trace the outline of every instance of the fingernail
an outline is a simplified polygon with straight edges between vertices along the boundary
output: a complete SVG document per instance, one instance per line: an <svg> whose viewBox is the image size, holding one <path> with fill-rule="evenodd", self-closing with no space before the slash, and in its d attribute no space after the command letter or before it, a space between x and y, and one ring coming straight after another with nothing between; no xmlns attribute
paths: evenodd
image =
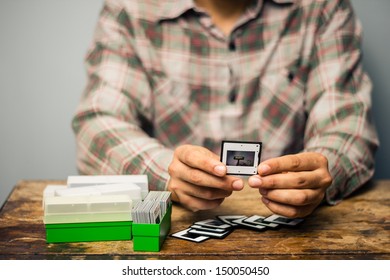
<svg viewBox="0 0 390 280"><path fill-rule="evenodd" d="M259 168L258 169L259 173L264 175L265 174L271 170L271 167L269 165L265 164L260 164Z"/></svg>
<svg viewBox="0 0 390 280"><path fill-rule="evenodd" d="M226 167L222 165L218 165L214 167L214 171L217 175L224 176L226 173Z"/></svg>
<svg viewBox="0 0 390 280"><path fill-rule="evenodd" d="M259 190L262 195L265 195L269 192L265 189L259 189Z"/></svg>
<svg viewBox="0 0 390 280"><path fill-rule="evenodd" d="M262 200L264 204L269 204L270 201L266 198L264 197L262 197Z"/></svg>
<svg viewBox="0 0 390 280"><path fill-rule="evenodd" d="M234 181L232 185L233 189L238 190L239 190L243 189L244 185L242 180L237 180L235 181Z"/></svg>
<svg viewBox="0 0 390 280"><path fill-rule="evenodd" d="M256 187L258 187L262 185L262 181L259 177L255 176L253 176L249 178L249 182L251 186Z"/></svg>

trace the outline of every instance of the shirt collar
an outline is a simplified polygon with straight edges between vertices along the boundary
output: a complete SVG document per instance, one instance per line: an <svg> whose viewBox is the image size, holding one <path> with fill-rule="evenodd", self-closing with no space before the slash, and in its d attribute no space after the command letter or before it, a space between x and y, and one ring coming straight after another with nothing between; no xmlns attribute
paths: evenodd
<svg viewBox="0 0 390 280"><path fill-rule="evenodd" d="M159 2L160 8L160 12L157 17L157 20L161 20L174 19L181 16L182 15L186 12L190 10L194 10L196 7L194 0L160 0ZM298 0L271 0L277 4L291 4L297 1ZM257 0L260 1L265 1L263 0Z"/></svg>
<svg viewBox="0 0 390 280"><path fill-rule="evenodd" d="M274 0L272 1L278 4L291 4L297 2L297 0Z"/></svg>
<svg viewBox="0 0 390 280"><path fill-rule="evenodd" d="M160 8L160 12L158 15L158 20L172 19L176 18L180 16L186 12L195 8L195 4L193 0L160 0L159 2Z"/></svg>

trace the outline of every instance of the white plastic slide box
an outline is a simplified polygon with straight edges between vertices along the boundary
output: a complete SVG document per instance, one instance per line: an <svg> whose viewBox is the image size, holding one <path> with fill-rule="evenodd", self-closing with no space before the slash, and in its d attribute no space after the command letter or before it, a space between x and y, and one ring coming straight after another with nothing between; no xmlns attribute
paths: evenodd
<svg viewBox="0 0 390 280"><path fill-rule="evenodd" d="M55 196L59 196L63 197L68 196L81 196L104 195L128 195L131 200L132 200L134 204L141 201L141 189L138 185L131 183L124 184L115 184L99 185L79 187L67 188L63 189L59 189L55 191Z"/></svg>
<svg viewBox="0 0 390 280"><path fill-rule="evenodd" d="M57 194L54 193L58 190L66 189L67 187L67 185L47 185L44 190L43 193L42 205L42 209L44 208L45 198L49 197L53 197Z"/></svg>
<svg viewBox="0 0 390 280"><path fill-rule="evenodd" d="M142 200L145 198L149 191L148 183L148 179L147 175L82 175L78 176L68 176L67 182L68 188L79 187L92 186L110 184L118 184L133 183L137 185L141 188L141 196Z"/></svg>
<svg viewBox="0 0 390 280"><path fill-rule="evenodd" d="M104 196L98 195L100 196L71 196L61 197L57 196L45 198L44 207L44 223L47 224L74 223L99 222L126 221L132 221L131 213L132 207L132 202L127 195L110 195Z"/></svg>

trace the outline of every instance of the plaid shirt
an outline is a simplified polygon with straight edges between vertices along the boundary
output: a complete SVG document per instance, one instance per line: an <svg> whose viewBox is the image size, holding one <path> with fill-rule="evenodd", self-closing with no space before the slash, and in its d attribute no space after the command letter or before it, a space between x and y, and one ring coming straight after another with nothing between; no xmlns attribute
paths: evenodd
<svg viewBox="0 0 390 280"><path fill-rule="evenodd" d="M327 157L334 182L327 192L328 203L335 203L352 192L372 177L374 169L374 151L378 144L376 133L370 120L371 100L371 83L362 69L360 48L361 26L356 20L348 0L335 0L284 0L254 1L238 21L230 35L226 36L212 24L211 18L191 0L106 0L98 22L93 43L86 58L89 81L73 121L78 145L78 168L82 174L148 174L151 189L163 190L169 177L167 170L172 158L174 148L185 143L204 146L218 154L222 140L263 141L262 159L306 151L320 152Z"/></svg>

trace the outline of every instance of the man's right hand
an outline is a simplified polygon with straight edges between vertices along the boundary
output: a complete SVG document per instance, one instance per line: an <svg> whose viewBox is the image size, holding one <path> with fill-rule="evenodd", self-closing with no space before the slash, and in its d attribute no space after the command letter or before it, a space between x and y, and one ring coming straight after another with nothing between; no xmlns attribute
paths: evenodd
<svg viewBox="0 0 390 280"><path fill-rule="evenodd" d="M193 211L212 209L220 205L226 197L230 196L234 190L238 191L243 189L244 183L242 179L235 177L226 175L226 166L220 161L218 156L207 149L203 147L190 145L184 145L176 148L173 159L168 168L170 179L167 186L168 190L172 192L172 199L177 202L181 203L185 207Z"/></svg>

